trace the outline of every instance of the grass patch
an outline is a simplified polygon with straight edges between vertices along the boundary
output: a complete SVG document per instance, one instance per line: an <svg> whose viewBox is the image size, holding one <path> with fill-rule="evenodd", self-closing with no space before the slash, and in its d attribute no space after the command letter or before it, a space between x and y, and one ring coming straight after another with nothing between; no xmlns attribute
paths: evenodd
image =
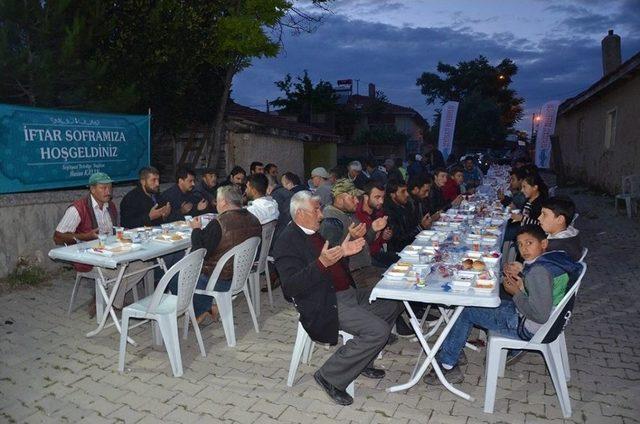
<svg viewBox="0 0 640 424"><path fill-rule="evenodd" d="M45 270L37 266L33 266L26 269L17 269L13 271L6 277L2 280L11 288L16 288L22 286L36 286L47 280L47 274Z"/></svg>
<svg viewBox="0 0 640 424"><path fill-rule="evenodd" d="M46 281L47 281L50 275L41 267L35 264L31 261L25 258L20 258L14 270L5 277L0 279L0 283L11 289L37 286Z"/></svg>

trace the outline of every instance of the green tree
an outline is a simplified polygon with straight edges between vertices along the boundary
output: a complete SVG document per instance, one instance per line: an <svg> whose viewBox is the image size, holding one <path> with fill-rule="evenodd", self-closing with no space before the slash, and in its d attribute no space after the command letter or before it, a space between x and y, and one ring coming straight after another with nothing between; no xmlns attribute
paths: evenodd
<svg viewBox="0 0 640 424"><path fill-rule="evenodd" d="M482 146L490 147L501 143L506 135L523 116L523 98L519 97L515 91L509 87L518 69L514 62L509 59L505 59L495 66L491 65L484 56L480 56L472 61L461 62L456 66L438 62L437 73L424 72L418 79L416 83L426 97L427 104L444 103L448 101L456 101L460 103L456 125L455 140L459 147ZM439 113L437 113L434 131L439 129Z"/></svg>
<svg viewBox="0 0 640 424"><path fill-rule="evenodd" d="M295 82L290 74L287 74L283 80L274 83L283 93L285 97L279 97L269 103L279 109L281 113L298 116L298 122L312 123L312 114L333 114L338 108L338 99L330 82L320 80L315 86L305 69L302 76L297 76Z"/></svg>

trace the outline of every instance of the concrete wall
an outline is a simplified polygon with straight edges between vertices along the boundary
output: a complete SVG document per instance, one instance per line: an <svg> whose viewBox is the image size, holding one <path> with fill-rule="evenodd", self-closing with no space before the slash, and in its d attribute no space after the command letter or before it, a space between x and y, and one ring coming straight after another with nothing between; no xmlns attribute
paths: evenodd
<svg viewBox="0 0 640 424"><path fill-rule="evenodd" d="M337 148L335 143L322 143L304 142L304 172L299 175L303 181L309 178L312 170L317 167L323 167L328 171L337 165Z"/></svg>
<svg viewBox="0 0 640 424"><path fill-rule="evenodd" d="M617 87L591 99L578 107L558 116L556 132L559 138L564 165L567 175L584 183L603 189L608 192L614 194L619 192L622 176L640 173L640 101L640 76L636 76L621 83ZM615 108L617 117L615 142L610 149L605 149L605 127L607 112ZM580 124L582 128L582 137L578 136Z"/></svg>
<svg viewBox="0 0 640 424"><path fill-rule="evenodd" d="M28 256L35 259L39 265L46 269L52 269L60 265L48 258L49 250L56 247L53 242L53 234L58 223L69 205L75 200L88 194L88 189L64 190L0 195L0 278L4 277L13 270L19 256ZM134 185L114 187L113 200L118 208L122 198ZM167 189L171 184L162 184L161 189Z"/></svg>
<svg viewBox="0 0 640 424"><path fill-rule="evenodd" d="M249 133L239 133L229 132L227 140L226 150L227 162L227 170L229 170L235 165L239 165L249 172L250 163L254 161L259 161L266 165L268 163L275 163L278 167L279 176L288 171L291 171L302 177L304 169L303 157L304 159L303 142L300 140L268 135Z"/></svg>

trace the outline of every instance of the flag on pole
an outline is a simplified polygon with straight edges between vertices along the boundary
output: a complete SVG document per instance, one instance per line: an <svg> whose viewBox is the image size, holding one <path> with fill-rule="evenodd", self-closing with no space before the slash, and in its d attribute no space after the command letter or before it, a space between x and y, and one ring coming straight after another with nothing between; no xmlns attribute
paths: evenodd
<svg viewBox="0 0 640 424"><path fill-rule="evenodd" d="M560 102L556 100L545 103L542 107L541 119L538 125L538 129L536 139L535 162L539 168L550 168L551 146L551 141L550 137L554 134L556 122L557 113Z"/></svg>
<svg viewBox="0 0 640 424"><path fill-rule="evenodd" d="M459 103L454 101L448 101L442 107L439 131L438 148L441 152L445 160L446 161L451 152L455 128L456 117Z"/></svg>

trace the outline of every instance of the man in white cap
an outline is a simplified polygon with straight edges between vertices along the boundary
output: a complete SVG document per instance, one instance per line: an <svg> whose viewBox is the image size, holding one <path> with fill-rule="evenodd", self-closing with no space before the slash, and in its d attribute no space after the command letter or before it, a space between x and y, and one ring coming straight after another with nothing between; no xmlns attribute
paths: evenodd
<svg viewBox="0 0 640 424"><path fill-rule="evenodd" d="M320 198L321 207L332 204L331 184L328 181L330 176L324 167L317 167L312 170L311 175L311 183L314 194Z"/></svg>
<svg viewBox="0 0 640 424"><path fill-rule="evenodd" d="M356 160L349 163L348 168L348 178L354 185L357 189L361 190L365 187L363 186L368 182L368 178L362 173L363 169L361 163Z"/></svg>
<svg viewBox="0 0 640 424"><path fill-rule="evenodd" d="M405 180L402 175L401 173L397 168L393 159L389 158L384 161L384 167L387 173L388 181L392 180L405 182Z"/></svg>
<svg viewBox="0 0 640 424"><path fill-rule="evenodd" d="M422 155L418 154L416 154L413 161L412 162L409 166L407 170L409 175L409 178L426 174L426 170L422 163L422 159L423 159Z"/></svg>

